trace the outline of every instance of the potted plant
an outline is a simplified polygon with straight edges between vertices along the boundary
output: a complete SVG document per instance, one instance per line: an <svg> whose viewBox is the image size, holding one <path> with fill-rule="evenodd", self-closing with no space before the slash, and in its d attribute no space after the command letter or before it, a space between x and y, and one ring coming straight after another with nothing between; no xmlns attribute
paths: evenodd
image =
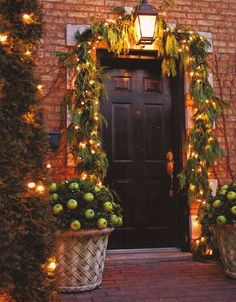
<svg viewBox="0 0 236 302"><path fill-rule="evenodd" d="M104 186L97 186L90 180L83 180L79 178L64 181L59 184L53 183L50 184L50 197L53 212L57 219L57 241L55 254L58 265L58 269L59 287L61 291L67 292L71 292L91 290L101 285L108 238L114 227L118 227L122 225L122 211L115 193Z"/></svg>
<svg viewBox="0 0 236 302"><path fill-rule="evenodd" d="M236 278L236 182L229 184L225 185L220 188L215 196L210 199L205 205L203 209L202 215L203 221L203 225L208 226L215 236L220 253L224 268L226 274L231 277Z"/></svg>

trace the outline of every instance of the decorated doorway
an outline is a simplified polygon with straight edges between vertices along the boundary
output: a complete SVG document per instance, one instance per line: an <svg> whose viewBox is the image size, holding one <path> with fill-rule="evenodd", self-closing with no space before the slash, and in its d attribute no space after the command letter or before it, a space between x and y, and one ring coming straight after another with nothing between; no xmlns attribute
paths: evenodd
<svg viewBox="0 0 236 302"><path fill-rule="evenodd" d="M90 179L98 186L103 186L103 181L107 174L107 159L106 154L103 150L103 141L101 135L101 126L104 120L100 106L100 97L104 90L104 74L97 61L97 53L99 49L106 49L120 60L129 55L132 59L132 51L154 51L156 61L161 61L161 71L163 78L168 77L170 82L175 87L175 91L171 89L172 99L172 106L178 104L177 110L178 114L174 114L172 123L176 132L174 136L172 132L173 146L177 149L173 152L175 164L174 173L179 172L178 182L175 189L175 173L173 179L174 194L178 189L182 190L183 196L187 196L189 203L197 202L201 212L204 208L207 200L211 195L211 190L208 179L208 171L215 161L222 153L221 149L213 130L217 118L225 106L224 102L216 96L208 79L207 60L207 50L210 44L203 36L189 29L177 27L173 28L169 27L163 19L163 14L158 14L156 22L152 22L153 27L152 36L145 40L140 31L143 18L142 12L136 14L142 6L137 6L134 10L135 14L122 13L116 21L111 20L95 22L91 27L86 29L83 33L77 32L77 44L73 51L65 53L57 52L61 62L65 66L72 72L71 83L71 88L65 97L63 107L69 109L70 119L70 125L67 132L71 151L77 172L82 179ZM177 77L179 64L185 72L185 77L189 85L186 99L191 107L191 127L186 134L186 141L183 131L183 116L183 100L180 96L178 81ZM186 216L187 211L183 210L186 199L182 198L177 203L178 217ZM179 239L186 230L178 220L176 231ZM203 236L204 249L208 240ZM182 152L182 147L185 139L185 152ZM148 23L145 29L149 28L150 20L148 16ZM187 242L186 236L182 242ZM172 112L176 113L175 108Z"/></svg>
<svg viewBox="0 0 236 302"><path fill-rule="evenodd" d="M168 78L162 75L160 61L149 55L140 59L138 53L118 59L107 55L103 52L101 56L101 62L110 78L105 82L106 90L102 99L102 112L108 123L108 127L103 127L103 146L108 156L109 166L106 182L120 194L123 209L127 216L124 222L124 226L113 233L109 241L109 248L137 248L168 247L178 245L178 224L179 220L174 186L175 176L174 164L178 159L174 143L174 138L179 136L173 119L174 107L171 91L171 83Z"/></svg>

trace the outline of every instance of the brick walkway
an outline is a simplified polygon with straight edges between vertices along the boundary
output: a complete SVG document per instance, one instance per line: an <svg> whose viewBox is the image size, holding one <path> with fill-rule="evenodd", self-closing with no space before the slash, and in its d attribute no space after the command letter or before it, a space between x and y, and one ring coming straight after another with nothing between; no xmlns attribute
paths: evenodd
<svg viewBox="0 0 236 302"><path fill-rule="evenodd" d="M66 294L62 295L62 302L156 302L158 301L167 302L232 302L236 301L236 280L229 278L224 275L222 267L220 263L214 261L205 263L189 261L171 261L165 262L147 261L112 263L110 261L106 264L104 273L103 284L100 288L92 291L78 294Z"/></svg>

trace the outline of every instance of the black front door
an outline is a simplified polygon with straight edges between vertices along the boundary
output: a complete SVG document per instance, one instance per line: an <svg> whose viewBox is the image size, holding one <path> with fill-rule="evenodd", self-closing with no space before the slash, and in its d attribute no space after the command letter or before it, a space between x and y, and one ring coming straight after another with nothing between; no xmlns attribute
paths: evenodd
<svg viewBox="0 0 236 302"><path fill-rule="evenodd" d="M116 65L105 69L111 78L105 82L108 98L104 94L102 102L102 111L106 118L109 126L103 129L104 148L108 155L109 167L106 182L117 191L121 199L121 203L124 210L124 226L114 231L109 240L109 248L134 248L167 247L176 245L176 208L175 199L172 195L171 156L173 149L173 116L169 80L161 75L160 65L159 61L129 60L117 60Z"/></svg>

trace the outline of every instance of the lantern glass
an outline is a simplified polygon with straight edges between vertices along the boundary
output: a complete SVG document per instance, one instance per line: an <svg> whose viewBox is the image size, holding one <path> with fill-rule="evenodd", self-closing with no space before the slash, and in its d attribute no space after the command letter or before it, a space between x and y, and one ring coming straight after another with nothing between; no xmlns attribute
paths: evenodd
<svg viewBox="0 0 236 302"><path fill-rule="evenodd" d="M142 38L148 38L153 39L154 35L156 20L156 16L148 15L140 15L139 18L141 34Z"/></svg>
<svg viewBox="0 0 236 302"><path fill-rule="evenodd" d="M151 44L154 40L155 29L157 16L157 12L155 8L147 3L147 0L142 0L141 4L138 8L135 13L135 25L139 44Z"/></svg>

